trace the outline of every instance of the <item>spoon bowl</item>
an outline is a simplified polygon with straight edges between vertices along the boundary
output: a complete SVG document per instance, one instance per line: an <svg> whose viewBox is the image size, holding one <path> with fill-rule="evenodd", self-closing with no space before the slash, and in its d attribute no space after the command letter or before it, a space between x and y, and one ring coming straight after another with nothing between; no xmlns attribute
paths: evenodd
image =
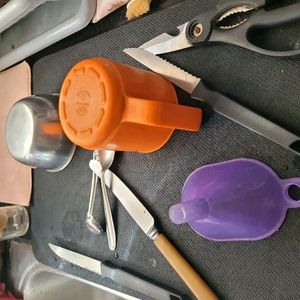
<svg viewBox="0 0 300 300"><path fill-rule="evenodd" d="M113 162L115 154L115 151L109 150L99 150L98 152L98 156L100 164L101 164L103 174L107 169L109 169Z"/></svg>
<svg viewBox="0 0 300 300"><path fill-rule="evenodd" d="M97 220L95 220L93 216L89 216L91 217L86 218L85 223L88 229L95 234L99 234L103 232L103 230L101 226Z"/></svg>

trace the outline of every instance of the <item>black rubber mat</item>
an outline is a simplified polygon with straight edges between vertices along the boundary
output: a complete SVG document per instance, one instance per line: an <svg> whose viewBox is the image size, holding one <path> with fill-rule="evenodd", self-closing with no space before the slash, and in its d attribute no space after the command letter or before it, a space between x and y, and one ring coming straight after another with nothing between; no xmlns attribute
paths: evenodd
<svg viewBox="0 0 300 300"><path fill-rule="evenodd" d="M158 229L164 232L222 299L300 299L300 210L294 209L289 211L285 223L277 233L265 240L253 242L233 242L219 243L208 241L198 236L186 225L177 226L171 223L168 217L168 208L180 200L181 189L187 176L197 167L207 164L242 157L256 158L268 164L283 178L300 176L300 159L291 152L216 114L198 133L176 131L164 148L152 154L126 153L117 153L112 169L132 190L156 217ZM36 256L42 262L65 271L137 296L137 294L98 276L56 258L48 247L47 242L61 245L92 257L107 261L141 275L150 280L188 295L189 291L151 242L137 226L121 205L114 200L114 219L117 226L117 248L115 253L109 251L105 233L97 237L88 231L84 223L87 210L91 179L88 163L93 153L78 148L73 160L65 170L57 173L49 173L38 170L34 171L33 206L31 210L33 248ZM234 46L216 44L199 48L192 48L164 55L166 59L189 72L204 79L215 88L292 131L300 133L300 57L279 58L260 55ZM40 59L33 65L33 80L34 94L59 92L64 76L76 62L89 57L100 56L138 67L143 67L121 51L125 48L138 46L155 36L186 21L214 5L215 1L189 0L162 11L128 23L120 27ZM269 33L269 42L285 43L289 29L291 33L300 32L300 26L285 29L283 36L280 28ZM100 196L97 196L97 207L95 214L103 224L104 220ZM193 104L188 95L179 91L180 103Z"/></svg>

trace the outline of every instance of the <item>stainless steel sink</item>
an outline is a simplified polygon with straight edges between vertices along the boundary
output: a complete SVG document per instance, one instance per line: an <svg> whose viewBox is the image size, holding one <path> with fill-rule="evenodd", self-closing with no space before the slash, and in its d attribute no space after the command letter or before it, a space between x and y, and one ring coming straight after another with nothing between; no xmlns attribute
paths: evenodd
<svg viewBox="0 0 300 300"><path fill-rule="evenodd" d="M10 253L9 280L12 290L18 295L22 295L24 300L77 300L87 299L92 300L96 299L107 300L115 300L119 299L136 300L136 298L88 281L82 279L41 264L35 258L32 251L31 245L22 242L12 241L10 244Z"/></svg>

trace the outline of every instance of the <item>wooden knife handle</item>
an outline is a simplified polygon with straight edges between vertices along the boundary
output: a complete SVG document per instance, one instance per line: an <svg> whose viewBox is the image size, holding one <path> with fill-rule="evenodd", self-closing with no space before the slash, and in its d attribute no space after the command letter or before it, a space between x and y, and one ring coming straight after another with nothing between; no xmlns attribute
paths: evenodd
<svg viewBox="0 0 300 300"><path fill-rule="evenodd" d="M189 288L196 297L197 299L206 300L215 300L219 298L215 294L185 259L171 243L163 234L160 234L155 238L154 243L155 245L173 268Z"/></svg>

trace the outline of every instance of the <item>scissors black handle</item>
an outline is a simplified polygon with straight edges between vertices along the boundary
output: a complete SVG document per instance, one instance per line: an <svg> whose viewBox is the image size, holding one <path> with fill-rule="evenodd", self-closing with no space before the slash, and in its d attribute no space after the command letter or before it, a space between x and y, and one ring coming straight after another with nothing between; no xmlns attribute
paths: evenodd
<svg viewBox="0 0 300 300"><path fill-rule="evenodd" d="M280 51L265 49L254 44L248 39L252 30L257 29L268 28L293 22L300 21L300 2L294 4L268 11L262 8L253 11L252 15L245 22L234 28L228 29L221 29L215 26L213 19L212 12L209 14L204 14L192 20L187 28L186 35L190 42L195 45L212 42L221 42L235 45L263 54L273 56L292 56L300 54L300 33L299 36L299 43L294 43L298 48ZM193 28L197 22L203 24L203 35L197 37L193 36ZM207 22L209 18L211 22Z"/></svg>

